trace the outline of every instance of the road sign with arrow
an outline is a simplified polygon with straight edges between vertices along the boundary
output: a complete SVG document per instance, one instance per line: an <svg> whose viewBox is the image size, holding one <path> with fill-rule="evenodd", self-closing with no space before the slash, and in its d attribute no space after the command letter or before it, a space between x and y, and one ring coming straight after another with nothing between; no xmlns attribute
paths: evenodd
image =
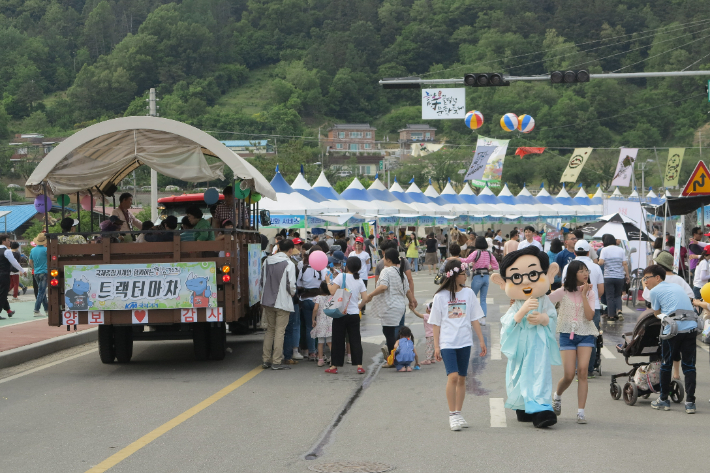
<svg viewBox="0 0 710 473"><path fill-rule="evenodd" d="M689 179L680 196L689 196L710 195L710 172L703 161L699 161Z"/></svg>

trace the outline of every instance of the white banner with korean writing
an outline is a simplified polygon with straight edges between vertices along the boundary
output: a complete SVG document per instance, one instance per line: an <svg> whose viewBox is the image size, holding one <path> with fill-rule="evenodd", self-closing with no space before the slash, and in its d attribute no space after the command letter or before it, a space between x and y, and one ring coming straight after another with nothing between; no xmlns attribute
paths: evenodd
<svg viewBox="0 0 710 473"><path fill-rule="evenodd" d="M75 311L89 311L194 308L217 307L216 267L214 262L182 262L176 263L82 265L64 266L64 305L66 310Z"/></svg>
<svg viewBox="0 0 710 473"><path fill-rule="evenodd" d="M465 88L444 88L440 89L422 89L422 119L464 119L466 114L465 103Z"/></svg>

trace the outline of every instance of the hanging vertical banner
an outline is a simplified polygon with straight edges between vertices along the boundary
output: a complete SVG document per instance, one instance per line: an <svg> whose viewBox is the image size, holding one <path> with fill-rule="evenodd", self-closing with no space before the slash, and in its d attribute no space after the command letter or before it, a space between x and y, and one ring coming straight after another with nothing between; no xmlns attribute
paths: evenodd
<svg viewBox="0 0 710 473"><path fill-rule="evenodd" d="M613 180L612 179L611 186L615 186L628 187L633 173L634 165L637 155L639 149L631 148L622 148L620 154Z"/></svg>
<svg viewBox="0 0 710 473"><path fill-rule="evenodd" d="M466 115L465 100L466 88L444 88L442 89L422 89L422 119L464 119Z"/></svg>
<svg viewBox="0 0 710 473"><path fill-rule="evenodd" d="M467 181L480 180L483 176L485 169L490 158L497 148L494 146L477 146L473 154L473 159L471 164L464 179Z"/></svg>
<svg viewBox="0 0 710 473"><path fill-rule="evenodd" d="M505 140L493 139L479 136L477 143L477 151L483 147L496 147L489 157L481 179L470 179L471 184L476 187L485 187L487 183L491 187L501 187L503 165L508 145L510 140Z"/></svg>
<svg viewBox="0 0 710 473"><path fill-rule="evenodd" d="M678 222L677 224L676 222L675 240L673 270L676 273L678 273L681 253L680 249L683 238L683 232L684 228L682 223Z"/></svg>
<svg viewBox="0 0 710 473"><path fill-rule="evenodd" d="M680 170L684 155L685 148L670 148L664 179L664 186L668 188L669 187L677 186L678 184Z"/></svg>
<svg viewBox="0 0 710 473"><path fill-rule="evenodd" d="M594 148L576 148L573 152L568 164L563 173L560 182L576 182L582 169L586 163L593 149Z"/></svg>

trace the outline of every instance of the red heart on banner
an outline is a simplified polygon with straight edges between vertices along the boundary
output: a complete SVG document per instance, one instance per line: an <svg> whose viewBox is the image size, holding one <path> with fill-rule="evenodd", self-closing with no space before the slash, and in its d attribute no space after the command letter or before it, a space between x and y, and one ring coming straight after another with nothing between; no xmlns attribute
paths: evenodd
<svg viewBox="0 0 710 473"><path fill-rule="evenodd" d="M135 311L134 314L135 317L138 322L142 323L146 315L146 311Z"/></svg>

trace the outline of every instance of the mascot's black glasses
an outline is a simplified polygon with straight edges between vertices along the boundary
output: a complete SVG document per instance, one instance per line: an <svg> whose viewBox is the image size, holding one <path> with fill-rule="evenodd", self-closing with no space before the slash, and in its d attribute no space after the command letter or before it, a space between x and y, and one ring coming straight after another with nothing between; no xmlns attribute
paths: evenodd
<svg viewBox="0 0 710 473"><path fill-rule="evenodd" d="M517 273L504 279L509 280L515 285L519 285L523 283L523 276L527 276L527 277L531 283L537 282L542 274L545 274L539 271L533 270L526 274L519 274Z"/></svg>

